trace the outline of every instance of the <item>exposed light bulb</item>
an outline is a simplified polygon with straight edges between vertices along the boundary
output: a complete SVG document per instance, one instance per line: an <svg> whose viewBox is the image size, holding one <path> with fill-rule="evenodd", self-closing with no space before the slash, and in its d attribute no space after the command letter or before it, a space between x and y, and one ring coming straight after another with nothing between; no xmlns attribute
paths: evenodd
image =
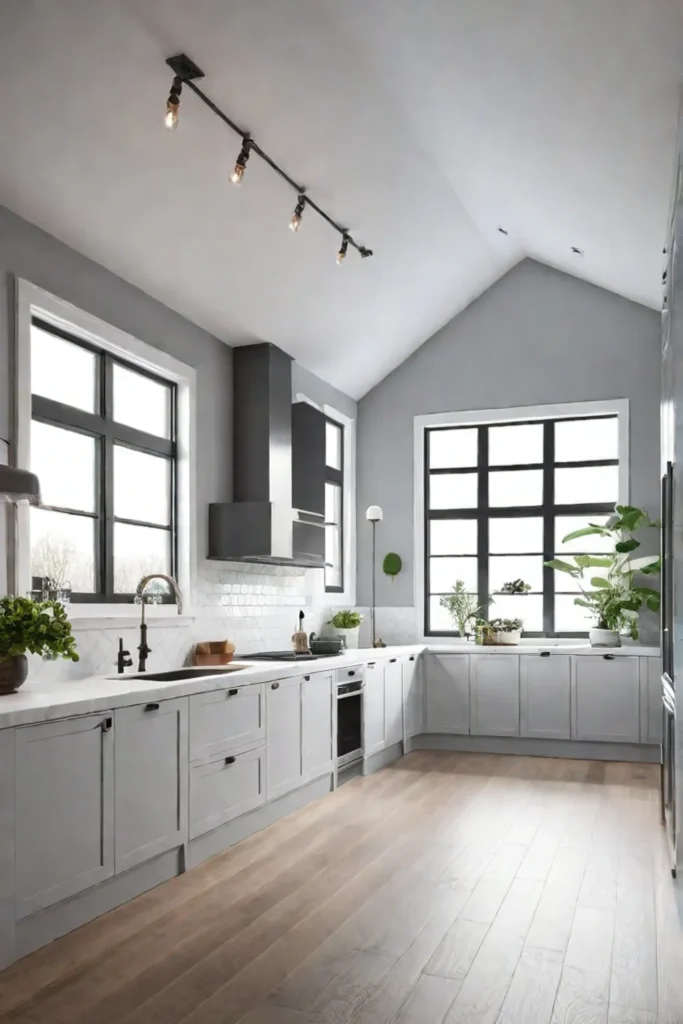
<svg viewBox="0 0 683 1024"><path fill-rule="evenodd" d="M298 231L302 221L302 217L305 206L305 199L303 195L299 195L297 204L289 224L289 228L293 233Z"/></svg>
<svg viewBox="0 0 683 1024"><path fill-rule="evenodd" d="M230 176L230 180L235 187L240 185L246 169L246 165L250 155L250 141L245 137L241 149L233 170Z"/></svg>
<svg viewBox="0 0 683 1024"><path fill-rule="evenodd" d="M349 241L348 236L344 235L339 251L338 250L336 261L338 265L342 264L346 257Z"/></svg>
<svg viewBox="0 0 683 1024"><path fill-rule="evenodd" d="M175 130L177 127L179 119L179 102L172 102L170 98L167 103L167 108L164 120L165 127L169 130Z"/></svg>

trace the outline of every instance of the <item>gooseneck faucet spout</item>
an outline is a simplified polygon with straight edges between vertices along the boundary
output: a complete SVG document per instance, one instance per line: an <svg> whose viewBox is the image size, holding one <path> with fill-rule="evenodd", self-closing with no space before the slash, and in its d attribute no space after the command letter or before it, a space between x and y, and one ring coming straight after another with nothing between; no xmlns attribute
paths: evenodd
<svg viewBox="0 0 683 1024"><path fill-rule="evenodd" d="M147 625L145 621L145 601L144 597L145 589L152 580L159 579L169 584L175 595L178 614L182 614L182 594L176 580L170 575L159 573L153 573L143 577L138 584L136 591L136 598L140 600L141 608L140 643L138 647L139 657L138 672L144 672L147 658L152 651L147 642Z"/></svg>

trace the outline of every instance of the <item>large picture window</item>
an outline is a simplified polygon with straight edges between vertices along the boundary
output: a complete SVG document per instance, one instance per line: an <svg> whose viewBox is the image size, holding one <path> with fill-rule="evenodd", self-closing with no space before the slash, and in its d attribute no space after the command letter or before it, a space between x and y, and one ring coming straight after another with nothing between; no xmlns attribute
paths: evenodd
<svg viewBox="0 0 683 1024"><path fill-rule="evenodd" d="M31 574L35 577L50 577L58 588L71 588L74 602L132 602L138 579L150 572L176 573L176 386L35 318L31 326L31 468L41 480L42 506L30 511Z"/></svg>
<svg viewBox="0 0 683 1024"><path fill-rule="evenodd" d="M601 553L601 538L585 538L563 545L562 538L588 521L605 522L619 499L619 418L614 414L479 425L427 427L424 432L425 585L425 636L458 635L453 620L439 602L459 579L484 608L490 594L495 598L489 616L524 620L526 634L552 636L583 635L590 629L585 610L573 604L577 591L571 578L545 567L544 562L562 554ZM532 587L527 595L508 595L499 593L504 583L521 578Z"/></svg>

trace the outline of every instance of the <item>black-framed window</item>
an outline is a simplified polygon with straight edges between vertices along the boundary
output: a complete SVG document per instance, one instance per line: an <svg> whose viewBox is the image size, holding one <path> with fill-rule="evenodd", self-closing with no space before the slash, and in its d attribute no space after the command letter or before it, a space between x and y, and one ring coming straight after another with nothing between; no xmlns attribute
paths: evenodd
<svg viewBox="0 0 683 1024"><path fill-rule="evenodd" d="M343 568L344 548L343 534L344 520L344 427L336 421L328 417L326 423L325 449L326 453L325 488L325 590L329 593L342 593L344 589L344 572Z"/></svg>
<svg viewBox="0 0 683 1024"><path fill-rule="evenodd" d="M458 634L448 611L440 606L440 600L459 578L484 608L490 594L495 598L487 617L523 618L527 636L582 636L590 629L585 610L573 604L578 591L570 577L545 567L543 562L565 554L598 554L605 550L602 538L585 538L563 545L562 538L590 521L606 521L619 498L619 426L617 414L425 429L424 443L425 550L425 595L424 618L426 636ZM499 594L503 583L522 578L533 589L524 596Z"/></svg>
<svg viewBox="0 0 683 1024"><path fill-rule="evenodd" d="M176 385L133 365L35 318L31 326L31 469L39 475L43 505L30 510L31 576L52 578L59 588L72 588L72 600L82 602L132 602L138 580L150 571L176 574L177 546ZM157 588L160 600L170 600L163 584Z"/></svg>

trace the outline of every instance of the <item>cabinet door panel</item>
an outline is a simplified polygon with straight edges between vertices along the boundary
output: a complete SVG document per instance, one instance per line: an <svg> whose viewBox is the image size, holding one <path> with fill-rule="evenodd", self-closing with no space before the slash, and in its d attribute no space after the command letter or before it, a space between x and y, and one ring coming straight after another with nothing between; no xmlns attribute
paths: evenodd
<svg viewBox="0 0 683 1024"><path fill-rule="evenodd" d="M470 730L470 654L446 654L442 655L428 654L425 659L425 733L436 733L468 734Z"/></svg>
<svg viewBox="0 0 683 1024"><path fill-rule="evenodd" d="M368 663L365 673L365 686L363 700L363 750L365 758L385 748L385 705L384 664L380 661Z"/></svg>
<svg viewBox="0 0 683 1024"><path fill-rule="evenodd" d="M420 664L416 655L404 656L401 660L405 725L406 738L420 735L423 731L423 700L424 696L422 681L423 677Z"/></svg>
<svg viewBox="0 0 683 1024"><path fill-rule="evenodd" d="M303 679L302 690L303 736L302 741L302 763L304 780L309 781L334 772L335 746L334 723L336 707L336 689L332 673L317 673Z"/></svg>
<svg viewBox="0 0 683 1024"><path fill-rule="evenodd" d="M403 742L403 711L402 688L402 675L401 666L398 659L394 658L385 663L384 672L384 682L385 696L384 700L385 712L385 746L391 746Z"/></svg>
<svg viewBox="0 0 683 1024"><path fill-rule="evenodd" d="M17 916L21 918L69 897L110 877L114 872L113 719L112 711L82 717L17 728L15 748L15 883Z"/></svg>
<svg viewBox="0 0 683 1024"><path fill-rule="evenodd" d="M577 740L638 743L640 739L639 659L634 656L606 655L576 656L572 657L572 738Z"/></svg>
<svg viewBox="0 0 683 1024"><path fill-rule="evenodd" d="M662 664L661 659L656 657L641 657L640 662L641 711L641 742L649 744L662 744L663 725L662 682L661 684Z"/></svg>
<svg viewBox="0 0 683 1024"><path fill-rule="evenodd" d="M471 733L479 735L500 736L519 736L519 656L507 654L501 655L471 655Z"/></svg>
<svg viewBox="0 0 683 1024"><path fill-rule="evenodd" d="M252 747L265 739L264 685L254 686L230 687L224 690L197 694L190 697L190 758L196 760L229 748Z"/></svg>
<svg viewBox="0 0 683 1024"><path fill-rule="evenodd" d="M267 770L267 799L271 800L280 796L301 785L303 777L302 762L302 681L301 677L269 683L266 690L267 752L266 762Z"/></svg>
<svg viewBox="0 0 683 1024"><path fill-rule="evenodd" d="M189 838L193 839L218 827L265 802L264 764L265 747L261 747L229 756L218 756L204 764L193 765L190 771L190 813Z"/></svg>
<svg viewBox="0 0 683 1024"><path fill-rule="evenodd" d="M115 868L118 873L168 850L180 846L187 841L188 719L188 698L180 698L119 709L115 712Z"/></svg>
<svg viewBox="0 0 683 1024"><path fill-rule="evenodd" d="M520 736L538 738L569 739L571 731L570 714L570 659L568 655L555 655L541 656L537 654L520 656Z"/></svg>

